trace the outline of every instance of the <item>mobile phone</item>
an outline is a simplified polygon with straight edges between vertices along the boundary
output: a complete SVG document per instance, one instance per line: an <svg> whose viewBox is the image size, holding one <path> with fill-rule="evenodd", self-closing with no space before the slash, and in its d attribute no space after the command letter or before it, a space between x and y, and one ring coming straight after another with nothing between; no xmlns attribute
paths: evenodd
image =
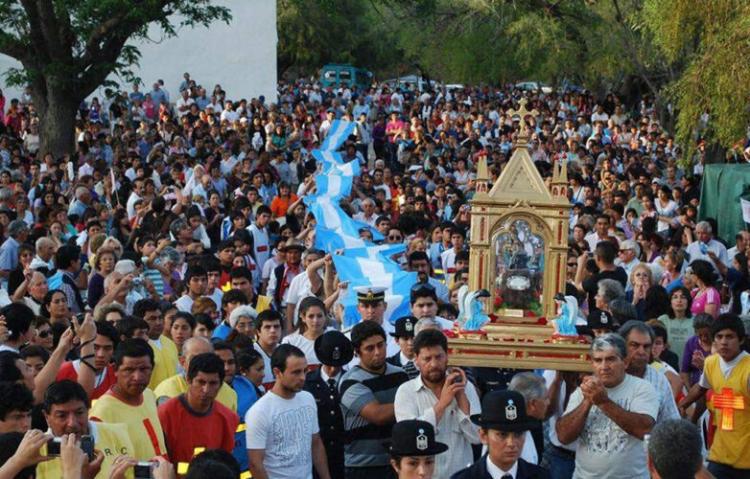
<svg viewBox="0 0 750 479"><path fill-rule="evenodd" d="M88 435L82 435L80 441L81 441L80 446L84 453L86 453L89 459L89 461L93 461L95 459L94 446L94 440L92 436Z"/></svg>
<svg viewBox="0 0 750 479"><path fill-rule="evenodd" d="M134 467L134 479L153 479L153 470L154 462L148 461L142 461L137 463Z"/></svg>
<svg viewBox="0 0 750 479"><path fill-rule="evenodd" d="M94 440L92 436L88 435L83 435L80 439L80 447L87 455L90 461L95 459L94 446ZM56 437L48 440L47 445L47 456L60 456L61 439Z"/></svg>
<svg viewBox="0 0 750 479"><path fill-rule="evenodd" d="M60 456L60 450L61 442L60 438L50 438L47 443L47 456Z"/></svg>
<svg viewBox="0 0 750 479"><path fill-rule="evenodd" d="M76 321L79 327L84 322L85 318L85 313L80 313L76 314Z"/></svg>

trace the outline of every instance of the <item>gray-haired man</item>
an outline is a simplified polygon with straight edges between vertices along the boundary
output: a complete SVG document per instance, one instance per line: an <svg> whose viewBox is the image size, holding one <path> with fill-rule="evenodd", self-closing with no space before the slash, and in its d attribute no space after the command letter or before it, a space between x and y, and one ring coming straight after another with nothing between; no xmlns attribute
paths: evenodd
<svg viewBox="0 0 750 479"><path fill-rule="evenodd" d="M600 479L625 477L649 479L643 438L654 425L659 406L658 396L648 381L626 374L626 344L622 337L616 334L606 334L594 339L592 346L592 363L594 375L585 378L580 386L572 395L565 413L556 424L556 430L559 440L565 445L579 438L576 454L575 478L582 479L592 478Z"/></svg>

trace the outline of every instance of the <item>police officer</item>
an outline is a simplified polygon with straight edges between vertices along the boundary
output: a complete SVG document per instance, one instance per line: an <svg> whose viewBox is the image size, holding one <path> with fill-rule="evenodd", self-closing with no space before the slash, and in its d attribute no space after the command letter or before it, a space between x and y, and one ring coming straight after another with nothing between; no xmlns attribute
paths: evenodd
<svg viewBox="0 0 750 479"><path fill-rule="evenodd" d="M389 321L384 320L386 308L385 295L386 288L373 286L361 286L353 288L357 295L357 310L362 321L372 321L380 325L388 336L386 339L386 351L387 357L397 354L400 350L398 343L390 334L394 332L394 325ZM358 360L355 357L355 362L349 365L351 367L357 364Z"/></svg>
<svg viewBox="0 0 750 479"><path fill-rule="evenodd" d="M524 398L519 392L507 390L497 390L489 393L482 399L482 414L472 416L471 421L480 426L480 438L483 444L487 446L488 452L472 465L465 469L454 474L450 479L549 479L549 474L547 470L526 461L520 458L527 432L534 424L534 419L527 415Z"/></svg>
<svg viewBox="0 0 750 479"><path fill-rule="evenodd" d="M353 349L350 341L344 334L338 331L333 330L326 332L316 339L314 346L315 353L321 364L320 368L307 373L303 389L311 393L315 399L317 407L320 435L325 447L331 478L344 478L344 427L338 388L340 379L342 375L342 367L351 361L353 354ZM313 470L315 479L318 475Z"/></svg>
<svg viewBox="0 0 750 479"><path fill-rule="evenodd" d="M397 320L395 324L395 332L390 334L398 343L400 348L400 352L387 358L387 362L395 366L402 367L409 377L409 379L413 379L419 375L419 372L414 364L414 353L412 347L417 319L412 316L406 316Z"/></svg>
<svg viewBox="0 0 750 479"><path fill-rule="evenodd" d="M434 456L443 453L448 450L448 445L435 441L435 434L433 426L429 422L413 419L399 422L393 426L392 431L391 443L389 450L391 457L390 462L399 479L409 479L413 478L432 479L435 466Z"/></svg>

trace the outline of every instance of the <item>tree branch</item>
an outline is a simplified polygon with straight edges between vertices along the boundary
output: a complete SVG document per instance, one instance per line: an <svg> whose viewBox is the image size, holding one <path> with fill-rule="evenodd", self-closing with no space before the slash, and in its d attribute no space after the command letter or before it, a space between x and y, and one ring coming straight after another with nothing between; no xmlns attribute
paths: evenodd
<svg viewBox="0 0 750 479"><path fill-rule="evenodd" d="M33 0L20 0L29 22L29 37L36 54L44 60L49 61L50 57L44 37L42 33L43 29L39 15Z"/></svg>
<svg viewBox="0 0 750 479"><path fill-rule="evenodd" d="M17 38L11 34L4 31L0 30L0 53L1 53L20 61L30 53L28 47L25 45Z"/></svg>

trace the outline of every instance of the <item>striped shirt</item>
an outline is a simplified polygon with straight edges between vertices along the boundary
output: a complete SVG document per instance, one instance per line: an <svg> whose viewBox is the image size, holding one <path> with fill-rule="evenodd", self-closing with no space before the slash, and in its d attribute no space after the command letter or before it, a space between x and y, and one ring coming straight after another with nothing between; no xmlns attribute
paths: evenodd
<svg viewBox="0 0 750 479"><path fill-rule="evenodd" d="M354 367L343 375L340 382L341 405L347 440L345 447L345 467L372 467L387 466L389 462L389 453L383 444L391 435L391 430L395 420L391 423L383 425L372 424L359 415L363 407L375 401L382 405L394 403L396 393L400 385L409 379L403 369L386 363L386 371L382 374L378 374L367 371L359 366Z"/></svg>

